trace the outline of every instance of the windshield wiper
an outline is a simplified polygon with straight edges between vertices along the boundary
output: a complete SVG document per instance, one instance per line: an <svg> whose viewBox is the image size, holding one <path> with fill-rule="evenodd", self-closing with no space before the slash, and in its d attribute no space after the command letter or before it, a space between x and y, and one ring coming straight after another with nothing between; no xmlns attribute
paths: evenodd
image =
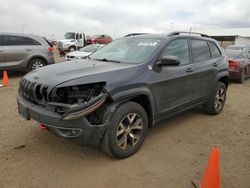
<svg viewBox="0 0 250 188"><path fill-rule="evenodd" d="M104 58L102 59L91 59L94 60L107 62L111 62L120 63L120 61L112 60Z"/></svg>
<svg viewBox="0 0 250 188"><path fill-rule="evenodd" d="M81 59L92 59L88 56L86 56Z"/></svg>

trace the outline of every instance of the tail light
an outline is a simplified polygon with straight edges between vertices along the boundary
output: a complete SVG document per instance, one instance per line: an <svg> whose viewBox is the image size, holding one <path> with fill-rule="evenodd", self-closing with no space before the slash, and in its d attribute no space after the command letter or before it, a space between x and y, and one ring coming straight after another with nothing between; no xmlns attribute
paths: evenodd
<svg viewBox="0 0 250 188"><path fill-rule="evenodd" d="M240 66L240 62L231 60L229 60L229 68L232 69L238 69Z"/></svg>
<svg viewBox="0 0 250 188"><path fill-rule="evenodd" d="M51 48L50 46L48 49L49 52L52 52L53 50L52 46Z"/></svg>

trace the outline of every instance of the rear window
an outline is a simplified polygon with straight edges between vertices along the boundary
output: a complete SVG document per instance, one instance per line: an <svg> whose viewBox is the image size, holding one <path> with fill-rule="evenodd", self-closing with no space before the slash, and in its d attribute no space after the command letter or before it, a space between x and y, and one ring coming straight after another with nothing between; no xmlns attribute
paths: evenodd
<svg viewBox="0 0 250 188"><path fill-rule="evenodd" d="M233 50L234 51L226 51L225 54L226 54L228 58L234 59L238 59L242 58L242 52L241 51L237 51Z"/></svg>
<svg viewBox="0 0 250 188"><path fill-rule="evenodd" d="M243 46L232 45L227 47L226 46L226 50L239 50L243 51L247 49L245 48L247 47Z"/></svg>
<svg viewBox="0 0 250 188"><path fill-rule="evenodd" d="M212 57L219 57L221 54L217 46L212 42L208 42L209 44L210 49Z"/></svg>
<svg viewBox="0 0 250 188"><path fill-rule="evenodd" d="M43 38L50 47L54 47L53 46L47 39L43 37Z"/></svg>
<svg viewBox="0 0 250 188"><path fill-rule="evenodd" d="M6 46L27 45L41 45L40 43L31 38L27 37L19 36L5 35L4 38L4 45Z"/></svg>
<svg viewBox="0 0 250 188"><path fill-rule="evenodd" d="M211 58L211 56L210 52L209 47L206 41L194 39L191 39L191 44L193 55L194 62L198 62L206 60L210 58Z"/></svg>

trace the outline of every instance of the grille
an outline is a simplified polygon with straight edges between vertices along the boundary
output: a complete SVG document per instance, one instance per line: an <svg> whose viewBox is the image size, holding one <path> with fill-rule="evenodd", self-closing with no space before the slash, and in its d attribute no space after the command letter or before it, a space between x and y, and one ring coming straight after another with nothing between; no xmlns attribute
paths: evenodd
<svg viewBox="0 0 250 188"><path fill-rule="evenodd" d="M21 94L21 95L30 100L36 103L40 103L44 104L44 103L48 102L48 86L43 85L35 82L31 82L25 79L22 79L19 84L19 90Z"/></svg>

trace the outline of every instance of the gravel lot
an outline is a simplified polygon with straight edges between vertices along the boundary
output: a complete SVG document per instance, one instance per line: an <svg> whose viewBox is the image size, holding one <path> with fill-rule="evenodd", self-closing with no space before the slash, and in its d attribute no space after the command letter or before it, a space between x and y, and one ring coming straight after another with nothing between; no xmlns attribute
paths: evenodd
<svg viewBox="0 0 250 188"><path fill-rule="evenodd" d="M122 160L116 160L109 157L104 154L96 148L84 147L79 146L69 141L55 136L46 131L39 130L38 125L35 121L26 121L19 116L16 107L16 97L18 86L18 82L23 74L21 73L9 73L11 86L6 88L0 88L0 104L1 108L0 119L0 187L23 187L27 188L40 187L72 187L76 188L89 187L95 188L102 187L126 187L145 188L150 187L191 188L191 180L201 178L209 156L212 146L217 145L221 151L221 176L223 187L230 188L250 188L250 79L244 85L232 83L229 87L226 105L223 112L217 116L209 116L202 113L200 109L193 110L182 114L170 120L163 122L154 128L149 130L147 137L143 146L140 151L130 158Z"/></svg>

